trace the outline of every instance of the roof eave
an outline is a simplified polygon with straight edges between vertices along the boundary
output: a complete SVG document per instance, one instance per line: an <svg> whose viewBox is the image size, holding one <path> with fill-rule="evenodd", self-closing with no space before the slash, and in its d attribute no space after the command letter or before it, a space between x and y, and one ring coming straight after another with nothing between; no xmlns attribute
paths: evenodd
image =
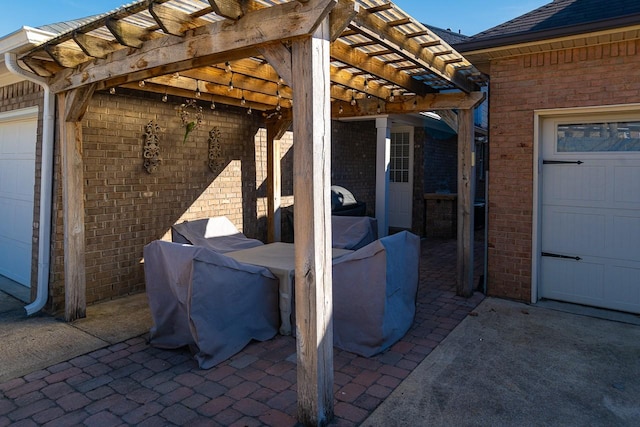
<svg viewBox="0 0 640 427"><path fill-rule="evenodd" d="M531 43L556 38L574 36L598 31L602 31L634 25L640 24L640 13L612 19L558 28L554 28L549 30L521 32L475 40L459 43L452 46L458 51L463 53L502 47L525 43Z"/></svg>
<svg viewBox="0 0 640 427"><path fill-rule="evenodd" d="M4 55L4 53L9 52L20 54L29 50L36 46L41 44L55 36L56 34L36 28L24 26L19 29L1 38L0 39L0 54Z"/></svg>

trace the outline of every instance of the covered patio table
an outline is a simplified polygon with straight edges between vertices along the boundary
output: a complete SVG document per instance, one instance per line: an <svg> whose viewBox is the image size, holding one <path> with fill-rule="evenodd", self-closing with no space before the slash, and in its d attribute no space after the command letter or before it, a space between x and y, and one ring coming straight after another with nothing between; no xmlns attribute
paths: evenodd
<svg viewBox="0 0 640 427"><path fill-rule="evenodd" d="M292 335L292 324L291 320L292 308L293 285L295 274L295 249L292 243L276 242L247 249L225 253L225 255L245 263L267 267L279 280L279 305L281 321L281 325L279 331L281 335ZM332 250L332 258L336 258L354 251L350 250L334 248Z"/></svg>

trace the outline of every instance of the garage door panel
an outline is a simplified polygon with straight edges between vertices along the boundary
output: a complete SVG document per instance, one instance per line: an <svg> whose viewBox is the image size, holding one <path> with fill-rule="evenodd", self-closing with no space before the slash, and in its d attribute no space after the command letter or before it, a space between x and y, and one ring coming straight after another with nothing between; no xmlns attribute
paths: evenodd
<svg viewBox="0 0 640 427"><path fill-rule="evenodd" d="M585 261L577 261L543 257L542 262L542 288L545 297L553 299L568 300L585 304L593 304L597 305L603 301L605 293L604 283L605 271L605 266L601 263Z"/></svg>
<svg viewBox="0 0 640 427"><path fill-rule="evenodd" d="M610 275L611 279L609 283L611 299L617 305L619 310L632 311L633 307L640 305L640 263L614 263L610 268Z"/></svg>
<svg viewBox="0 0 640 427"><path fill-rule="evenodd" d="M640 237L640 217L628 215L629 216L617 215L612 218L613 225L609 236L610 242L607 246L608 248L607 255L612 258L640 262L640 251L639 247ZM630 212L628 213L638 215L638 212Z"/></svg>
<svg viewBox="0 0 640 427"><path fill-rule="evenodd" d="M572 165L548 165L545 169L544 191L546 196L545 202L550 203L565 204L568 202L606 202L606 185L605 187L606 168L602 167L595 167Z"/></svg>
<svg viewBox="0 0 640 427"><path fill-rule="evenodd" d="M30 279L30 264L25 263L24 259L31 259L31 245L27 245L21 242L11 239L0 237L0 253L3 254L4 260L0 265L0 274L19 283L28 284Z"/></svg>
<svg viewBox="0 0 640 427"><path fill-rule="evenodd" d="M607 239L606 228L606 216L601 214L588 213L578 208L548 206L544 208L543 235L548 237L543 240L542 251L557 252L567 255L588 255L597 256L600 249L604 247ZM590 230L586 234L584 230Z"/></svg>
<svg viewBox="0 0 640 427"><path fill-rule="evenodd" d="M637 184L640 183L640 165L633 167L616 167L614 170L614 181L613 185L614 191L614 201L618 204L625 204L624 207L640 209L640 186ZM625 206L630 204L633 206Z"/></svg>
<svg viewBox="0 0 640 427"><path fill-rule="evenodd" d="M24 160L0 160L0 197L16 200L33 201L33 190L35 179L33 175L26 177L23 171L34 170L34 159Z"/></svg>

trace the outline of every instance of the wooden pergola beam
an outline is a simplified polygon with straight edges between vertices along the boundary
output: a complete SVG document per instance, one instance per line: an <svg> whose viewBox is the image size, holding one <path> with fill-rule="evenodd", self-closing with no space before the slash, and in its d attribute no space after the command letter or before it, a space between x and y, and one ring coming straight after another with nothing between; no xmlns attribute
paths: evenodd
<svg viewBox="0 0 640 427"><path fill-rule="evenodd" d="M332 106L332 117L337 118L362 117L379 115L380 113L389 114L396 114L417 113L421 111L431 111L457 109L471 109L484 100L485 94L481 92L473 92L468 94L461 92L454 93L445 93L429 94L422 96L396 96L394 102L381 102L377 99L358 99L355 106L348 102L334 102ZM382 111L378 110L382 107Z"/></svg>
<svg viewBox="0 0 640 427"><path fill-rule="evenodd" d="M237 21L249 12L264 8L264 6L253 0L209 0L209 3L216 14L231 20Z"/></svg>
<svg viewBox="0 0 640 427"><path fill-rule="evenodd" d="M183 36L186 31L193 29L206 24L205 20L192 17L188 14L166 6L156 3L152 3L149 7L149 11L152 16L159 26L165 33L177 36Z"/></svg>
<svg viewBox="0 0 640 427"><path fill-rule="evenodd" d="M412 38L407 38L405 34L381 19L366 11L357 15L350 26L373 40L378 40L379 43L412 61L429 70L434 74L446 80L450 81L460 89L466 92L472 92L478 90L478 87L455 72L455 68L445 62L441 56L422 46Z"/></svg>
<svg viewBox="0 0 640 427"><path fill-rule="evenodd" d="M73 39L84 52L88 56L95 58L104 58L109 54L123 48L119 43L87 34L76 32L73 35Z"/></svg>
<svg viewBox="0 0 640 427"><path fill-rule="evenodd" d="M331 44L331 57L338 61L362 70L367 73L387 81L408 91L413 93L424 94L427 90L426 86L406 73L398 73L394 67L376 58L372 57L361 51L355 49L351 49L347 44L338 40Z"/></svg>
<svg viewBox="0 0 640 427"><path fill-rule="evenodd" d="M65 70L57 74L49 84L54 93L72 89L92 83L99 82L120 77L127 79L133 74L144 71L148 73L147 77L167 74L167 68L171 68L172 72L185 70L209 64L235 51L252 50L259 46L278 41L293 39L310 34L327 15L335 5L337 0L312 0L302 6L296 2L285 3L262 9L247 14L240 20L230 25L228 21L215 22L203 27L184 37L167 35L160 38L142 42L141 34L130 34L126 30L136 31L120 21L107 21L109 28L117 34L119 42L137 47L135 50L123 49L108 55L107 58L95 60L80 67ZM283 15L289 18L285 21L281 20Z"/></svg>

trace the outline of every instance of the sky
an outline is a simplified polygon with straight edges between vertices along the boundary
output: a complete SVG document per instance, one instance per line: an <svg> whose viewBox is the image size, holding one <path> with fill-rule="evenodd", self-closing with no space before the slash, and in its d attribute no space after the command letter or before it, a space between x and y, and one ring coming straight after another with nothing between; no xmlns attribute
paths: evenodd
<svg viewBox="0 0 640 427"><path fill-rule="evenodd" d="M450 0L446 1L434 0L396 0L395 4L420 22L469 35L473 35L551 2L551 0ZM0 0L0 37L11 33L25 26L37 27L41 25L60 22L106 12L131 2L126 0Z"/></svg>

